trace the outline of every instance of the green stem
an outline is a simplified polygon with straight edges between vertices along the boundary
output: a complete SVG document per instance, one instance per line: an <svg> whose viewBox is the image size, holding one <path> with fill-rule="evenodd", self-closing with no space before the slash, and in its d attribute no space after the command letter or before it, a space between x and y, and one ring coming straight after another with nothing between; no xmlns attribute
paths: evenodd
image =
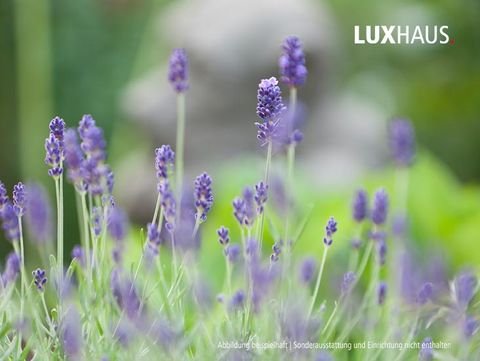
<svg viewBox="0 0 480 361"><path fill-rule="evenodd" d="M181 215L181 208L182 186L183 181L184 161L184 149L185 127L185 94L181 93L177 95L177 123L176 146L176 155L175 159L176 163L175 165L176 169L176 180L177 202L177 217L179 218Z"/></svg>
<svg viewBox="0 0 480 361"><path fill-rule="evenodd" d="M322 277L328 251L329 247L330 246L324 246L324 250L322 259L319 272L317 279L315 288L313 296L311 302L308 314L307 315L307 319L309 319L312 313L317 297Z"/></svg>
<svg viewBox="0 0 480 361"><path fill-rule="evenodd" d="M155 224L158 213L160 206L161 197L160 194L158 194L155 207L154 213L152 221L152 224Z"/></svg>
<svg viewBox="0 0 480 361"><path fill-rule="evenodd" d="M89 279L90 280L91 280L92 270L91 260L89 235L90 235L89 231L88 220L88 211L86 201L86 194L85 193L81 194L80 193L83 218L83 227L84 241L85 253L87 272Z"/></svg>

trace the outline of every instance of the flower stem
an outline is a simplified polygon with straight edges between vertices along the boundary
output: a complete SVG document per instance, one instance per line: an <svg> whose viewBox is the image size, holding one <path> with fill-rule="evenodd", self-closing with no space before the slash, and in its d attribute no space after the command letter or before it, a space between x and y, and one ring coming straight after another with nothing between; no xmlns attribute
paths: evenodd
<svg viewBox="0 0 480 361"><path fill-rule="evenodd" d="M184 161L184 149L185 127L185 95L181 93L177 95L177 123L176 146L176 155L175 159L176 177L177 204L177 217L180 218L181 214L181 207L182 185L183 181Z"/></svg>
<svg viewBox="0 0 480 361"><path fill-rule="evenodd" d="M307 315L307 319L309 319L313 310L317 297L319 289L321 282L323 272L329 247L328 246L324 246L324 250L321 263L320 268L316 282L316 284L313 296L311 302L308 314Z"/></svg>
<svg viewBox="0 0 480 361"><path fill-rule="evenodd" d="M88 220L88 211L86 201L86 194L84 193L80 195L81 199L82 210L83 216L83 231L84 237L85 257L86 261L87 273L90 281L91 277L92 267L90 257L91 259L90 248L89 233Z"/></svg>

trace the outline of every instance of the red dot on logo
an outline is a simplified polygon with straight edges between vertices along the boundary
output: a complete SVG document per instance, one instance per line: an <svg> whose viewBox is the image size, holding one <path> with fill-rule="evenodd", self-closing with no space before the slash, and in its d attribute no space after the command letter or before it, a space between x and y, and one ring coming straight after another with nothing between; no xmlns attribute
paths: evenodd
<svg viewBox="0 0 480 361"><path fill-rule="evenodd" d="M451 38L453 39L450 39L450 44L453 45L455 44L455 39Z"/></svg>

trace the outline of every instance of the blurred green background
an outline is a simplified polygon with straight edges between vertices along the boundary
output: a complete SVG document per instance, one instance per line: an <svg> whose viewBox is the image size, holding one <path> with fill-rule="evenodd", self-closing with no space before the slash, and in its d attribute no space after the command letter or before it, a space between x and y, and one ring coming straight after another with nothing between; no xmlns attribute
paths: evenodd
<svg viewBox="0 0 480 361"><path fill-rule="evenodd" d="M473 252L480 235L480 195L478 188L480 177L480 92L480 2L476 0L456 0L404 1L367 1L328 0L311 3L328 8L334 25L336 45L327 58L335 65L335 74L327 79L329 89L338 89L348 86L350 90L374 98L382 92L373 91L358 78L358 74L374 74L392 91L395 99L392 114L405 114L414 121L421 153L413 172L409 208L413 217L412 231L427 250L432 241L443 243L456 264L471 263L480 259L480 253ZM157 35L158 22L162 13L172 2L167 0L2 0L0 5L0 179L10 188L19 180L36 179L53 190L43 162L43 142L46 135L48 121L58 113L73 127L84 113L92 113L104 130L110 146L109 162L113 166L128 153L133 139L141 140L144 133L127 120L120 108L121 95L127 84L166 60L171 46L161 41ZM456 40L454 45L425 50L417 47L371 46L369 50L353 45L352 30L355 24L396 24L396 16L408 15L410 7L429 15L436 23L449 25L449 34ZM297 187L306 201L317 198L322 206L315 206L313 217L322 221L333 212L348 220L350 197L356 185L334 192L314 188L306 181ZM229 200L240 190L245 181L254 182L256 178L244 172L241 164L233 170L244 176L231 181L217 181L224 187L217 190L220 199ZM207 235L221 222L235 228L230 214L230 200L217 205L206 228ZM67 186L67 229L71 229L65 241L73 245L77 238L72 188ZM393 183L393 170L371 172L363 181L372 190L383 183L389 188ZM305 239L318 238L318 222L307 230ZM0 255L10 248L1 235L0 240ZM302 249L317 249L306 243ZM227 170L220 179L226 179Z"/></svg>

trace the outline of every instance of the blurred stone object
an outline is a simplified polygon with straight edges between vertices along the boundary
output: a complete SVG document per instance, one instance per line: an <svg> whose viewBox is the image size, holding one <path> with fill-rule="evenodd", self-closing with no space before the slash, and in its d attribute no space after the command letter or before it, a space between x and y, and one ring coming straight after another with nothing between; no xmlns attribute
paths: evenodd
<svg viewBox="0 0 480 361"><path fill-rule="evenodd" d="M279 75L278 60L283 39L292 34L299 36L305 47L308 73L306 84L299 89L299 99L305 106L308 116L304 123L305 141L299 148L299 167L309 172L312 179L319 183L349 182L376 158L384 148L385 116L381 111L349 94L332 94L329 88L337 66L331 62L333 52L337 51L333 18L322 3L305 0L263 1L206 0L197 2L176 1L159 18L159 34L170 48L184 47L189 55L191 87L187 93L186 162L186 185L193 175L205 170L214 173L225 162L249 154L263 154L256 138L255 120L256 89L260 79ZM167 58L161 65L133 83L126 89L122 104L123 110L131 120L145 128L152 138L152 154L135 154L136 162L125 159L126 164L117 169L119 188L128 187L128 192L119 192L131 206L139 203L143 208L134 210L147 214L151 211L143 205L153 203L154 182L153 155L154 147L165 143L175 146L176 117L175 95L167 81ZM131 173L152 175L138 178L135 183L128 180ZM282 85L284 99L288 101L288 88ZM150 170L132 170L134 164L138 167L149 166Z"/></svg>

